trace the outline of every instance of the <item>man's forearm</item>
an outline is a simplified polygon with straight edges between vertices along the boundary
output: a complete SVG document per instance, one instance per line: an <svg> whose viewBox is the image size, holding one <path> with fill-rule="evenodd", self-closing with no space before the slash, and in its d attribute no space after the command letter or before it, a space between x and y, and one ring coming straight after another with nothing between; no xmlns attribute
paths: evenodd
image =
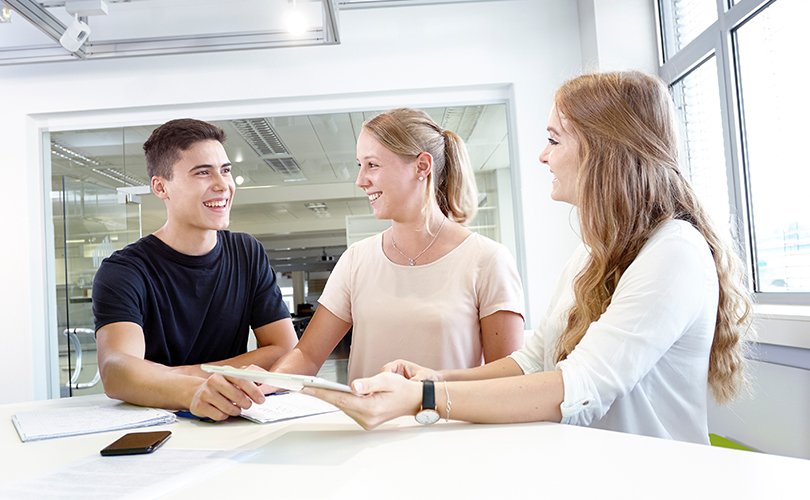
<svg viewBox="0 0 810 500"><path fill-rule="evenodd" d="M194 394L205 379L185 374L179 370L124 354L120 354L106 360L101 368L101 372L105 393L112 398L143 406L157 407L169 409L187 409L191 403Z"/></svg>

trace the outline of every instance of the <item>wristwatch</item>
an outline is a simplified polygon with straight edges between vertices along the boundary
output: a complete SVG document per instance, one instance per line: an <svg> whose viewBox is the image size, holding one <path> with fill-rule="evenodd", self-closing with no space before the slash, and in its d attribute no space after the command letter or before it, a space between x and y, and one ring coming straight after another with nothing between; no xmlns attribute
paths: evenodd
<svg viewBox="0 0 810 500"><path fill-rule="evenodd" d="M436 409L434 383L432 380L423 380L423 394L421 408L419 412L415 416L416 421L421 424L426 425L433 424L440 419L440 415Z"/></svg>

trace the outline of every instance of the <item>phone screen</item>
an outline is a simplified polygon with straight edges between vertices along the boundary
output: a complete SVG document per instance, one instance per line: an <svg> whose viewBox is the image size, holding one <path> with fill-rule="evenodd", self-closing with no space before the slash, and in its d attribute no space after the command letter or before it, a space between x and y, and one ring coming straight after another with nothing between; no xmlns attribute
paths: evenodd
<svg viewBox="0 0 810 500"><path fill-rule="evenodd" d="M104 456L125 455L151 453L163 444L171 435L171 431L153 431L151 432L140 432L128 433L101 450L100 454Z"/></svg>

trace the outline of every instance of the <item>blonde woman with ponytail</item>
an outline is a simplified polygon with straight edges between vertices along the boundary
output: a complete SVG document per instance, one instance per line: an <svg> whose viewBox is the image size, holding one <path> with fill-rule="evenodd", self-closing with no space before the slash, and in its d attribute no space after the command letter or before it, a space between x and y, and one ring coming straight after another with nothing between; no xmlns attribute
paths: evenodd
<svg viewBox="0 0 810 500"><path fill-rule="evenodd" d="M352 388L359 397L336 396L332 391L305 390L337 405L367 429L394 417L417 413L422 405L423 378L438 381L435 406L442 417L484 423L552 421L708 444L707 401L710 392L721 404L730 400L744 387L744 346L750 334L750 302L738 258L716 232L678 166L675 117L669 93L660 80L636 71L585 75L566 82L556 94L548 125L548 144L539 159L553 174L551 198L577 206L583 243L564 269L548 312L525 347L500 360L468 370L431 370L402 359L388 365L384 374L354 381Z"/></svg>
<svg viewBox="0 0 810 500"><path fill-rule="evenodd" d="M475 215L478 201L474 175L463 141L453 132L441 129L425 111L403 108L381 113L363 124L357 143L358 176L355 184L366 192L375 218L392 220L391 228L350 246L340 258L328 280L315 313L296 348L276 363L271 370L289 373L315 374L349 328L353 328L348 373L349 380L378 373L388 361L406 357L426 366L461 370L505 357L523 344L523 290L513 257L504 246L471 231L465 226Z"/></svg>

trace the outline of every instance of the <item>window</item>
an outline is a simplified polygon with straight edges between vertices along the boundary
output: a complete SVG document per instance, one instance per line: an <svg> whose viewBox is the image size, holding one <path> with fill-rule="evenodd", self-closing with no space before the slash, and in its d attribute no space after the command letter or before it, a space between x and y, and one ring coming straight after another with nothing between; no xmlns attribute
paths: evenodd
<svg viewBox="0 0 810 500"><path fill-rule="evenodd" d="M807 190L810 185L810 166L802 144L807 141L805 120L810 110L804 97L806 91L804 79L797 75L801 58L800 49L803 45L802 25L810 12L806 2L795 0L780 0L773 3L735 31L738 73L743 122L746 168L749 179L751 219L754 247L756 292L810 292L810 199Z"/></svg>
<svg viewBox="0 0 810 500"><path fill-rule="evenodd" d="M681 126L681 160L683 172L690 180L692 185L718 230L727 235L731 235L727 176L724 168L723 133L721 120L719 92L716 74L717 70L715 58L711 57L672 86L672 91Z"/></svg>
<svg viewBox="0 0 810 500"><path fill-rule="evenodd" d="M758 302L810 304L810 199L805 192L810 181L810 170L804 150L804 121L810 112L797 71L802 60L800 50L804 45L802 24L810 17L810 3L801 0L717 1L658 0L664 61L658 73L670 85L681 123L683 169L719 229L740 241L750 271L751 285Z"/></svg>
<svg viewBox="0 0 810 500"><path fill-rule="evenodd" d="M660 11L662 15L662 23L664 39L664 43L666 54L674 54L695 39L698 35L712 24L717 18L716 4L710 0L661 0L660 5Z"/></svg>

